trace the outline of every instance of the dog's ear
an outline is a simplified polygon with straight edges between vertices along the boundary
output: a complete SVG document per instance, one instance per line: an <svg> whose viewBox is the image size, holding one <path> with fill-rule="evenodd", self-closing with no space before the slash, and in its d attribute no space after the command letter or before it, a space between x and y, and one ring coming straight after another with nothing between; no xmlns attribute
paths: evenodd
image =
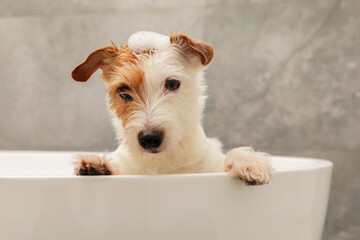
<svg viewBox="0 0 360 240"><path fill-rule="evenodd" d="M193 39L183 34L178 34L170 33L170 40L171 44L176 44L180 46L182 50L182 51L187 58L194 57L194 56L199 58L201 62L204 66L208 65L212 59L214 54L214 49L208 44L199 40Z"/></svg>
<svg viewBox="0 0 360 240"><path fill-rule="evenodd" d="M86 82L96 70L104 66L104 65L109 63L109 59L111 59L118 50L116 46L113 43L112 46L107 46L96 50L90 53L86 59L72 71L72 78L76 81L82 82Z"/></svg>

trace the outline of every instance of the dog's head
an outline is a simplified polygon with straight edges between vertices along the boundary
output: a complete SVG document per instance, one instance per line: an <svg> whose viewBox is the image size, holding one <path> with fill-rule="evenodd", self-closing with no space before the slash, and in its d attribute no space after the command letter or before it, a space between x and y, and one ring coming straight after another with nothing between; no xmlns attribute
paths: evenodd
<svg viewBox="0 0 360 240"><path fill-rule="evenodd" d="M86 82L99 67L103 71L102 78L107 85L110 109L114 116L114 124L117 131L117 135L123 144L127 144L131 152L141 154L160 154L173 151L182 147L184 143L199 126L201 119L205 98L204 94L205 88L203 81L203 71L206 65L211 61L214 52L212 47L205 43L191 38L183 34L170 34L170 37L152 33L138 33L130 37L128 45L118 47L113 44L93 51L82 63L73 70L72 76L75 81Z"/></svg>

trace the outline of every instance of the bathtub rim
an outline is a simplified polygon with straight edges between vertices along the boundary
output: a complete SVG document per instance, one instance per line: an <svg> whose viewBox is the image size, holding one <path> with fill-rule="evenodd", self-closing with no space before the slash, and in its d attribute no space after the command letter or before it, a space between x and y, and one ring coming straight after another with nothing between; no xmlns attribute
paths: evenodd
<svg viewBox="0 0 360 240"><path fill-rule="evenodd" d="M92 176L61 175L53 176L55 175L42 175L36 176L16 175L12 176L0 175L0 180L13 179L77 179L81 178L85 179L92 178L96 177L96 179L125 179L142 179L146 180L164 178L162 179L175 178L186 178L211 177L220 177L227 176L227 172L219 172L217 173L198 173L176 174L143 175L130 175ZM305 166L294 168L287 168L283 167L280 169L273 169L273 173L274 175L290 173L295 172L303 172L319 170L324 169L330 169L331 172L334 164L329 160L317 158L302 157L292 156L286 156L270 155L275 158L283 160L287 158L292 159L299 161L310 161L315 163L308 164L310 166ZM92 152L70 151L30 151L24 150L18 151L0 150L0 158L2 154L44 154L57 154L74 155L83 153L92 154L105 154L102 152Z"/></svg>

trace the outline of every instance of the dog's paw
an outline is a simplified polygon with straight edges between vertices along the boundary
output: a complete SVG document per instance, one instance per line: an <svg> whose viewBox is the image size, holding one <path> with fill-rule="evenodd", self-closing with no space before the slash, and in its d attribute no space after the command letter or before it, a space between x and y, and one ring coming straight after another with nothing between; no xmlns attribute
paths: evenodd
<svg viewBox="0 0 360 240"><path fill-rule="evenodd" d="M230 176L234 178L238 178L244 182L248 185L260 185L269 183L272 177L272 168L269 162L269 155L265 153L258 152L254 152L251 148L247 147L240 147L232 150L228 152L225 158L225 171L229 173Z"/></svg>
<svg viewBox="0 0 360 240"><path fill-rule="evenodd" d="M78 155L74 158L77 160L73 162L74 166L74 171L75 175L111 175L111 173L109 165L105 158L105 154L104 156L92 155Z"/></svg>

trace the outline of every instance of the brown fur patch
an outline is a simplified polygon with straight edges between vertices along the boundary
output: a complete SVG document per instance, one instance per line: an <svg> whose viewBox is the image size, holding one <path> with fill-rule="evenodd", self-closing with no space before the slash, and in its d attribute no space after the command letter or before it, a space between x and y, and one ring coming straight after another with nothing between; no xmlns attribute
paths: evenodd
<svg viewBox="0 0 360 240"><path fill-rule="evenodd" d="M103 70L102 80L108 83L121 77L125 77L128 82L131 77L133 70L129 69L132 67L138 68L138 59L127 46L121 46L118 49L114 44L112 54L107 56L104 60L104 64L101 67L102 72ZM127 71L131 71L128 74Z"/></svg>
<svg viewBox="0 0 360 240"><path fill-rule="evenodd" d="M96 50L89 54L85 61L75 68L72 73L73 80L84 82L87 81L96 70L100 68L103 72L101 77L104 82L107 83L107 90L109 97L110 109L116 113L117 117L121 119L125 127L127 121L130 116L132 111L138 109L138 104L134 104L143 100L141 88L145 74L139 65L138 57L129 49L127 45L118 47L111 41L111 45ZM118 88L125 85L131 89L123 93L131 95L133 99L132 101L126 101L119 96ZM145 55L148 53L142 53Z"/></svg>
<svg viewBox="0 0 360 240"><path fill-rule="evenodd" d="M138 58L132 52L127 46L120 48L118 54L107 60L107 64L102 67L103 73L102 78L107 84L107 90L109 98L110 109L115 112L116 116L121 119L124 127L126 124L133 111L138 110L139 105L135 103L143 102L142 85L144 77L144 73L139 64ZM130 101L126 101L120 97L120 93L116 90L122 86L128 86L130 89L123 93L128 94L134 99Z"/></svg>
<svg viewBox="0 0 360 240"><path fill-rule="evenodd" d="M116 80L109 82L107 90L108 90L110 109L114 111L117 117L121 119L124 127L125 127L127 122L133 111L139 110L139 102L144 102L143 96L142 85L144 77L144 72L139 66L135 65L129 65L118 70L117 73L120 77ZM123 93L129 94L134 100L128 101L121 98L120 93L116 90L120 87L126 85L131 89L127 90Z"/></svg>
<svg viewBox="0 0 360 240"><path fill-rule="evenodd" d="M199 57L201 62L204 66L209 64L213 57L214 53L214 49L208 44L199 40L193 39L186 35L182 34L177 34L171 33L169 34L171 43L179 45L182 49L183 52L185 56L186 57L195 55Z"/></svg>
<svg viewBox="0 0 360 240"><path fill-rule="evenodd" d="M86 82L96 70L102 67L107 65L110 61L111 63L112 58L118 54L119 50L112 41L110 46L106 46L96 50L90 53L87 58L72 71L72 77L75 81Z"/></svg>

